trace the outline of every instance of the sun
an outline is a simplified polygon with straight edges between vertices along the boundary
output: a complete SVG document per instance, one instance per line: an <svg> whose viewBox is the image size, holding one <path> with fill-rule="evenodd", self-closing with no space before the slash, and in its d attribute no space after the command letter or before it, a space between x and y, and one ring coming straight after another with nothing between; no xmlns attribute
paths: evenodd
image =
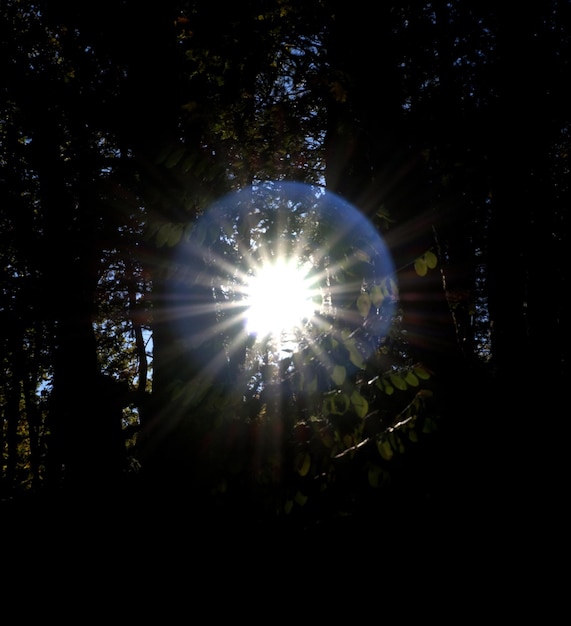
<svg viewBox="0 0 571 626"><path fill-rule="evenodd" d="M285 334L289 334L302 327L311 319L316 310L316 289L309 276L311 264L300 264L298 259L277 258L263 263L256 267L248 278L245 293L247 309L245 313L247 332L261 338L271 337L278 338Z"/></svg>

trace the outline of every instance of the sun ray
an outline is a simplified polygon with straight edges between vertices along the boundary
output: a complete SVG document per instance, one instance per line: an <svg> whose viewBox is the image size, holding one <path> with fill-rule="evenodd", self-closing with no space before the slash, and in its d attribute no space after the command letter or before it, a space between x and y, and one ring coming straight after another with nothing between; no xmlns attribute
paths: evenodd
<svg viewBox="0 0 571 626"><path fill-rule="evenodd" d="M225 360L240 352L244 339L250 337L261 351L271 349L282 354L294 352L301 345L309 345L319 334L353 329L362 324L363 319L355 303L361 291L380 281L393 271L391 260L379 235L362 214L342 200L322 189L294 183L270 183L228 195L204 212L192 232L187 245L183 247L172 282L171 308L166 315L173 323L184 324L183 336L197 350L205 341L225 346L226 356L217 358L208 368L224 366ZM320 354L317 346L314 358L331 359L326 355Z"/></svg>

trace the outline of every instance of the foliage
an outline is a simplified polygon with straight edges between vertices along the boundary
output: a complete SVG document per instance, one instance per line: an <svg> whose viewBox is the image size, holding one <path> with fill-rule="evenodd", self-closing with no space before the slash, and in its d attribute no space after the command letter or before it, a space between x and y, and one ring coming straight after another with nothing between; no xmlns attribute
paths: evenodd
<svg viewBox="0 0 571 626"><path fill-rule="evenodd" d="M472 401L485 396L475 372L484 353L487 373L512 384L513 361L549 368L554 380L564 381L568 370L566 328L568 160L571 131L568 89L569 3L558 0L529 8L514 31L512 7L470 2L382 4L373 19L369 3L254 1L224 5L187 1L156 4L83 2L80 8L46 1L6 0L0 9L0 68L5 84L0 97L0 440L3 499L21 490L68 487L90 492L107 471L105 486L121 484L132 467L107 465L106 415L120 423L119 452L140 463L142 485L157 478L181 496L196 487L205 502L239 502L282 515L329 507L338 514L364 486L376 498L445 417L477 432L506 429L498 419L483 421ZM330 280L338 286L352 285L293 353L279 354L269 345L231 344L223 306L215 312L216 332L196 346L172 320L170 281L177 276L180 249L196 234L201 214L227 192L270 181L302 181L328 188L358 207L386 237L398 268L396 276L356 282L350 268L339 262ZM230 267L239 267L246 242L223 248L219 229L201 234L209 250L225 255ZM384 300L399 302L389 335L379 330ZM338 253L360 261L364 273L371 260L359 240ZM316 223L308 249L317 249L329 235ZM223 304L231 291L215 283L206 295ZM510 411L525 416L529 409L522 393ZM216 357L225 365L216 372L200 366ZM535 431L535 424L525 423L521 432Z"/></svg>

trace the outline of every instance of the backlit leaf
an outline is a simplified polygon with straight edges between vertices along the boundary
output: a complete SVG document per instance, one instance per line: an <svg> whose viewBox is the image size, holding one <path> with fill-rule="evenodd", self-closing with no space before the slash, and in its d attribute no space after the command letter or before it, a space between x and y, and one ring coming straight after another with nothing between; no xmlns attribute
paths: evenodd
<svg viewBox="0 0 571 626"><path fill-rule="evenodd" d="M427 251L424 255L424 259L428 268L433 269L437 267L438 261L437 256L431 251Z"/></svg>
<svg viewBox="0 0 571 626"><path fill-rule="evenodd" d="M426 380L430 378L430 374L429 372L424 366L420 365L417 365L413 367L413 371L416 376L420 379Z"/></svg>
<svg viewBox="0 0 571 626"><path fill-rule="evenodd" d="M331 376L333 381L336 385L341 386L345 380L346 376L346 368L340 365L336 365L333 369Z"/></svg>
<svg viewBox="0 0 571 626"><path fill-rule="evenodd" d="M163 223L159 229L156 235L156 244L158 247L162 247L168 243L171 233L171 223Z"/></svg>
<svg viewBox="0 0 571 626"><path fill-rule="evenodd" d="M349 397L345 394L341 393L335 394L330 394L325 397L323 405L323 410L325 414L342 415L346 412L349 407L350 403Z"/></svg>
<svg viewBox="0 0 571 626"><path fill-rule="evenodd" d="M174 247L181 241L184 230L184 224L172 224L168 236L167 245L170 247Z"/></svg>
<svg viewBox="0 0 571 626"><path fill-rule="evenodd" d="M356 389L352 394L350 399L356 414L361 418L363 418L367 415L368 411L368 402Z"/></svg>
<svg viewBox="0 0 571 626"><path fill-rule="evenodd" d="M392 395L394 392L394 388L386 378L383 382L383 388L384 392L388 395Z"/></svg>
<svg viewBox="0 0 571 626"><path fill-rule="evenodd" d="M398 389L403 391L407 389L407 384L404 379L400 376L395 374L393 374L389 376L391 383Z"/></svg>
<svg viewBox="0 0 571 626"><path fill-rule="evenodd" d="M305 505L308 499L308 496L304 494L300 491L297 491L294 497L294 502L301 506Z"/></svg>
<svg viewBox="0 0 571 626"><path fill-rule="evenodd" d="M419 380L417 376L411 371L410 371L405 375L405 380L407 384L413 387L417 387L419 384Z"/></svg>
<svg viewBox="0 0 571 626"><path fill-rule="evenodd" d="M376 308L380 307L384 299L384 295L382 290L379 285L373 285L370 291L370 297L373 304Z"/></svg>
<svg viewBox="0 0 571 626"><path fill-rule="evenodd" d="M368 472L368 480L371 487L376 488L380 486L382 470L379 466L375 465L370 465Z"/></svg>
<svg viewBox="0 0 571 626"><path fill-rule="evenodd" d="M360 369L365 369L366 364L363 355L359 351L355 345L349 347L349 354L350 360L354 365Z"/></svg>
<svg viewBox="0 0 571 626"><path fill-rule="evenodd" d="M165 166L168 168L172 168L177 165L184 155L186 151L184 147L179 147L172 152L168 157L165 162Z"/></svg>
<svg viewBox="0 0 571 626"><path fill-rule="evenodd" d="M390 443L388 440L384 439L385 440L377 441L377 446L379 453L383 459L389 461L394 456L394 452Z"/></svg>
<svg viewBox="0 0 571 626"><path fill-rule="evenodd" d="M358 296L357 302L357 307L359 312L364 319L368 316L371 306L371 299L367 293L363 293Z"/></svg>
<svg viewBox="0 0 571 626"><path fill-rule="evenodd" d="M424 276L426 275L428 270L427 265L423 258L422 257L418 257L415 261L414 263L414 267L416 272L419 276Z"/></svg>
<svg viewBox="0 0 571 626"><path fill-rule="evenodd" d="M296 456L295 463L296 470L300 476L306 476L309 471L311 464L311 459L310 454L306 452L302 452Z"/></svg>

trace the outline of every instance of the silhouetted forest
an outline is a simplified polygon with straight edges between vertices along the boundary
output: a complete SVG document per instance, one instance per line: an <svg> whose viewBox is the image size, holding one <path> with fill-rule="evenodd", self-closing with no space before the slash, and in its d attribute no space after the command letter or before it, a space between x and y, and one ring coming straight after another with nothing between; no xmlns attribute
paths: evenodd
<svg viewBox="0 0 571 626"><path fill-rule="evenodd" d="M559 0L526 3L525 10L487 1L367 2L257 0L219 5L213 2L60 2L3 0L0 9L0 385L1 515L12 523L2 536L40 537L50 523L60 542L75 528L91 523L146 544L168 527L171 542L182 533L230 538L279 530L281 540L335 533L367 549L402 550L401 536L414 537L414 551L436 553L453 543L474 556L499 538L520 557L514 529L558 527L564 502L566 444L563 393L569 373L569 162L571 145L570 2ZM289 352L247 336L240 327L241 290L255 260L277 254L278 244L299 254L320 281L320 315L306 324ZM376 236L386 244L395 271L380 268ZM276 312L288 306L277 294Z"/></svg>

